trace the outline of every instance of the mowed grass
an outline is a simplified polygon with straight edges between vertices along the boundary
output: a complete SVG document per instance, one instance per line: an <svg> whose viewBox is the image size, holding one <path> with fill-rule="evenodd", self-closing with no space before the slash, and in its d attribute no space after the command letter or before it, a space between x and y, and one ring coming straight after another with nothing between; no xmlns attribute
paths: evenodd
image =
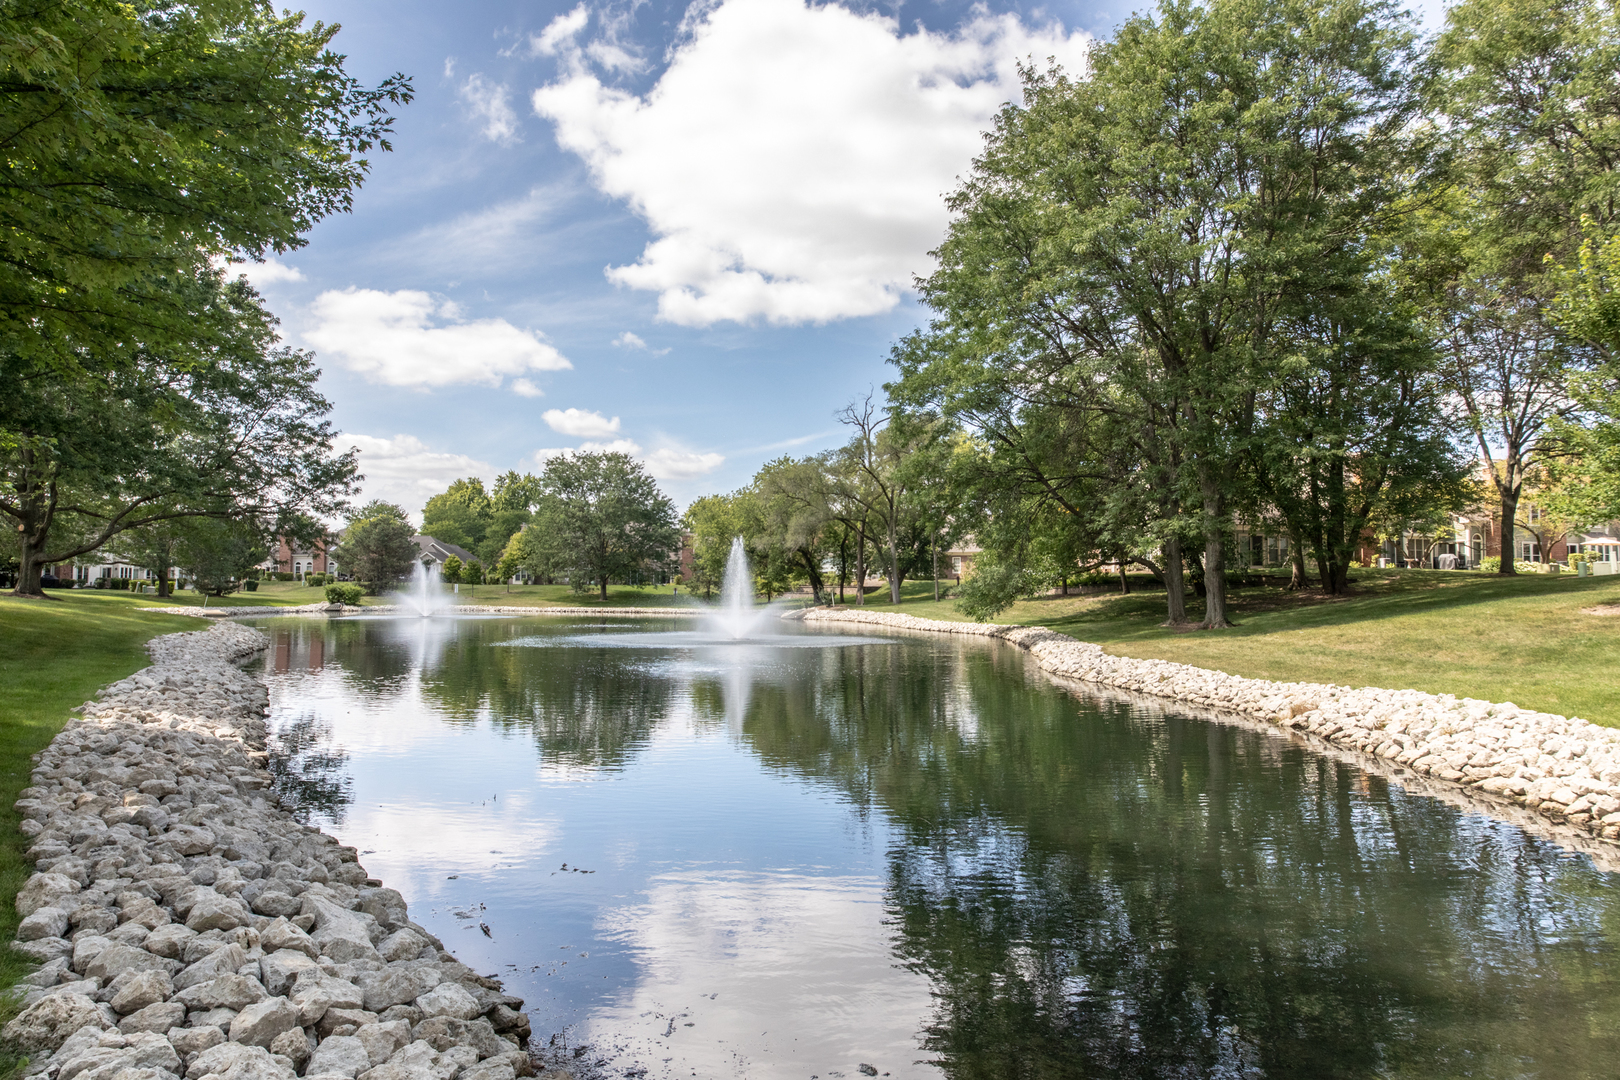
<svg viewBox="0 0 1620 1080"><path fill-rule="evenodd" d="M684 586L677 593L671 585L650 586L609 585L607 601L603 601L597 588L580 594L567 585L524 585L486 584L474 586L461 584L452 596L453 603L471 605L536 607L685 607L701 601L701 593L696 601ZM394 595L366 596L363 605L393 604L397 599ZM278 589L287 583L276 583Z"/></svg>
<svg viewBox="0 0 1620 1080"><path fill-rule="evenodd" d="M1419 690L1500 701L1620 727L1620 617L1583 614L1581 609L1620 603L1620 578L1528 575L1505 578L1485 573L1411 570L1357 570L1351 595L1335 599L1311 590L1290 594L1277 582L1233 591L1233 627L1217 631L1174 630L1160 626L1165 616L1163 591L1043 598L1019 602L994 620L999 623L1045 626L1100 645L1114 655L1170 660L1255 678ZM906 584L899 611L925 617L962 620L953 600L932 601L932 581ZM868 608L892 611L886 589L868 595ZM1199 617L1202 602L1189 598L1190 615Z"/></svg>
<svg viewBox="0 0 1620 1080"><path fill-rule="evenodd" d="M0 942L12 941L16 928L15 894L33 871L24 854L31 843L18 830L20 819L12 807L21 789L27 786L32 768L31 755L44 748L68 719L68 712L91 698L102 687L148 665L144 643L162 633L200 629L205 625L193 617L145 612L156 601L126 593L80 590L51 592L45 601L0 597ZM9 986L34 966L22 956L0 947L0 986Z"/></svg>

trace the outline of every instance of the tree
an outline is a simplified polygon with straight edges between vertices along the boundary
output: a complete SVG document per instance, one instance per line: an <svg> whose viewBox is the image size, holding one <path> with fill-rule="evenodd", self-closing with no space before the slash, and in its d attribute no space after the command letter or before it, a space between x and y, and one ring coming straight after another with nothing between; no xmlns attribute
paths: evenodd
<svg viewBox="0 0 1620 1080"><path fill-rule="evenodd" d="M80 557L133 530L188 517L257 519L286 534L317 518L337 515L356 478L355 454L334 452L329 402L314 388L319 374L309 354L279 345L272 319L244 280L227 283L217 271L205 271L194 280L176 283L201 334L214 343L205 356L134 341L123 347L122 360L76 376L68 383L45 374L15 380L0 397L7 422L0 429L0 511L14 523L19 543L18 595L40 596L41 566Z"/></svg>
<svg viewBox="0 0 1620 1080"><path fill-rule="evenodd" d="M350 518L333 555L354 579L367 583L374 594L410 573L419 553L406 512L395 504L374 500L363 507Z"/></svg>
<svg viewBox="0 0 1620 1080"><path fill-rule="evenodd" d="M442 563L440 569L440 579L447 583L460 583L463 567L463 563L456 555L450 555Z"/></svg>
<svg viewBox="0 0 1620 1080"><path fill-rule="evenodd" d="M537 543L548 565L569 568L571 583L579 590L591 581L599 585L601 598L606 601L608 581L614 577L625 578L649 569L666 569L681 540L672 504L641 465L624 453L585 452L551 458L540 478L544 494L532 528L538 529Z"/></svg>
<svg viewBox="0 0 1620 1080"><path fill-rule="evenodd" d="M861 521L876 520L884 532L891 603L899 605L905 569L900 556L900 537L910 523L911 508L908 486L912 476L905 467L910 457L924 445L931 433L896 421L896 414L878 415L869 396L861 402L849 405L837 415L840 421L854 431L850 441L837 455L836 487L844 500L859 506L866 512Z"/></svg>
<svg viewBox="0 0 1620 1080"><path fill-rule="evenodd" d="M177 520L155 525L124 535L111 545L113 552L118 559L149 571L155 579L158 597L170 597L173 590L173 570L181 566L183 561L184 522Z"/></svg>
<svg viewBox="0 0 1620 1080"><path fill-rule="evenodd" d="M827 539L832 519L831 510L822 494L824 487L816 459L798 461L784 457L768 463L755 474L751 488L758 510L760 536L756 542L762 548L773 548L786 555L809 582L815 603L823 603L824 584L822 568L827 556Z"/></svg>
<svg viewBox="0 0 1620 1080"><path fill-rule="evenodd" d="M1096 408L1129 398L1138 442L1161 506L1158 523L1177 575L1184 506L1204 548L1205 628L1226 626L1225 548L1258 396L1296 359L1284 320L1299 320L1323 298L1359 288L1374 254L1365 241L1395 185L1410 107L1411 33L1382 7L1353 0L1219 0L1201 5L1169 0L1153 15L1128 19L1112 42L1094 46L1083 82L1054 73L1027 72L1024 104L1004 109L970 178L950 199L957 216L923 296L963 348L1025 374L1020 385L1033 389L1055 373L1078 394L1106 385Z"/></svg>
<svg viewBox="0 0 1620 1080"><path fill-rule="evenodd" d="M702 588L707 599L715 589L721 587L733 539L743 535L745 527L744 517L738 504L743 495L735 493L730 495L714 495L698 498L690 504L682 520L682 529L691 536L693 579L688 588Z"/></svg>
<svg viewBox="0 0 1620 1080"><path fill-rule="evenodd" d="M329 48L337 26L303 26L303 15L276 15L268 5L203 0L185 5L114 4L99 0L32 0L0 11L0 85L5 89L6 121L0 128L0 344L8 382L21 372L70 371L132 337L184 339L189 312L165 282L196 275L212 257L230 254L252 258L301 246L306 232L323 217L346 210L370 165L364 153L389 149L390 107L409 102L410 81L400 74L368 89L344 71L344 58Z"/></svg>
<svg viewBox="0 0 1620 1080"><path fill-rule="evenodd" d="M494 572L496 580L506 583L508 594L511 590L511 580L519 570L521 563L520 557L514 549L513 545L516 539L515 535L502 552L496 565Z"/></svg>
<svg viewBox="0 0 1620 1080"><path fill-rule="evenodd" d="M424 507L422 532L439 540L476 552L485 542L492 518L491 501L480 478L465 478L453 481L446 491L430 498ZM510 534L499 539L503 547Z"/></svg>
<svg viewBox="0 0 1620 1080"><path fill-rule="evenodd" d="M184 522L180 552L181 562L198 591L219 597L236 591L245 575L267 557L267 547L263 528L254 521L211 518L196 518Z"/></svg>

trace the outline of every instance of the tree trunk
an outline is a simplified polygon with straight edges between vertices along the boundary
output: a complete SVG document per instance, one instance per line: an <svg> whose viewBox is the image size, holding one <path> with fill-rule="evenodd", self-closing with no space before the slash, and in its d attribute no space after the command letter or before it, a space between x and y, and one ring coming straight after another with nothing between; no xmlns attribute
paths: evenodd
<svg viewBox="0 0 1620 1080"><path fill-rule="evenodd" d="M1515 520L1519 494L1508 485L1501 485L1499 489L1501 496L1501 519L1499 549L1500 559L1499 574L1510 575L1516 574L1515 531Z"/></svg>
<svg viewBox="0 0 1620 1080"><path fill-rule="evenodd" d="M842 604L845 600L845 589L848 573L848 528L846 526L840 530L838 603Z"/></svg>
<svg viewBox="0 0 1620 1080"><path fill-rule="evenodd" d="M806 566L810 584L812 588L814 603L819 606L822 602L823 582L819 568L808 549L801 547L798 551Z"/></svg>
<svg viewBox="0 0 1620 1080"><path fill-rule="evenodd" d="M1174 627L1186 625L1184 564L1180 538L1172 535L1163 545L1164 577L1167 595L1167 621L1162 625Z"/></svg>
<svg viewBox="0 0 1620 1080"><path fill-rule="evenodd" d="M1118 573L1122 595L1129 595L1130 590L1128 580L1126 573L1126 566L1122 556L1118 569Z"/></svg>
<svg viewBox="0 0 1620 1080"><path fill-rule="evenodd" d="M891 512L887 528L889 555L889 571L891 603L898 606L901 602L900 590L901 582L898 565L898 551L896 526L893 513Z"/></svg>
<svg viewBox="0 0 1620 1080"><path fill-rule="evenodd" d="M1224 521L1224 498L1220 488L1221 478L1216 477L1207 466L1200 467L1204 517L1205 555L1204 559L1205 617L1200 626L1204 629L1226 628L1232 625L1227 617L1223 527Z"/></svg>
<svg viewBox="0 0 1620 1080"><path fill-rule="evenodd" d="M604 576L600 580L600 599L605 602L608 598L607 590L608 588L608 578Z"/></svg>
<svg viewBox="0 0 1620 1080"><path fill-rule="evenodd" d="M856 573L857 606L864 606L866 570L866 559L864 525L864 520L858 528L857 534Z"/></svg>
<svg viewBox="0 0 1620 1080"><path fill-rule="evenodd" d="M1290 554L1291 578L1286 588L1291 591L1305 588L1308 582L1304 556L1304 547L1299 543L1297 535L1290 535Z"/></svg>
<svg viewBox="0 0 1620 1080"><path fill-rule="evenodd" d="M937 534L931 537L932 572L933 582L934 600L937 604L939 600L939 581L937 547Z"/></svg>

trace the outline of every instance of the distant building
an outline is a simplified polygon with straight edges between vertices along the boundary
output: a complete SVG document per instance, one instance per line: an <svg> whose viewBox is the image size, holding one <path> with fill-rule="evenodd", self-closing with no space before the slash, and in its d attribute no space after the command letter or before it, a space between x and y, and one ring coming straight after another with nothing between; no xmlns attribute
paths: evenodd
<svg viewBox="0 0 1620 1080"><path fill-rule="evenodd" d="M271 557L260 565L265 569L282 573L291 573L297 581L312 573L329 573L335 576L339 573L337 560L328 555L328 548L331 542L330 538L323 537L309 543L294 541L290 538L283 536L276 539Z"/></svg>
<svg viewBox="0 0 1620 1080"><path fill-rule="evenodd" d="M948 573L959 581L965 577L971 576L976 558L983 553L973 536L967 536L944 552L948 568Z"/></svg>
<svg viewBox="0 0 1620 1080"><path fill-rule="evenodd" d="M438 569L449 557L454 556L463 564L479 561L475 555L458 545L440 541L430 535L418 534L410 538L419 548L419 560L430 569Z"/></svg>

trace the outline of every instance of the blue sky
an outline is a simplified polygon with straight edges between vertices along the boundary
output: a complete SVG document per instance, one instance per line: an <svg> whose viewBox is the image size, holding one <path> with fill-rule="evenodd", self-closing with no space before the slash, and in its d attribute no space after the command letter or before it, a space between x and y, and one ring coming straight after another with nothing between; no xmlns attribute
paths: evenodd
<svg viewBox="0 0 1620 1080"><path fill-rule="evenodd" d="M810 7L797 0L600 3L398 2L315 0L308 17L343 26L336 42L352 74L372 84L396 70L413 75L418 98L399 112L393 153L379 155L352 213L319 224L302 250L246 270L281 319L287 341L316 351L345 441L360 448L367 496L394 499L413 511L455 477L540 468L546 455L568 447L622 447L643 460L677 503L744 485L764 460L819 451L843 440L833 414L887 379L890 345L926 319L908 287L946 227L942 196L965 171L991 115L1016 89L1015 63L1030 56L1077 63L1088 35L1104 36L1136 6L1119 0L1051 5L936 3Z"/></svg>

